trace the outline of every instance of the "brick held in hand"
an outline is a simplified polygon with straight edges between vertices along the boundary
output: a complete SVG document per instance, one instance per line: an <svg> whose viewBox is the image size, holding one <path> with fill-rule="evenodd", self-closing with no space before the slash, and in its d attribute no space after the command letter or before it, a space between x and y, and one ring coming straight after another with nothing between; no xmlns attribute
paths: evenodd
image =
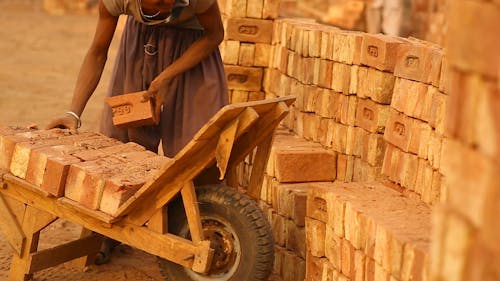
<svg viewBox="0 0 500 281"><path fill-rule="evenodd" d="M143 96L145 92L139 92L135 93L125 94L107 98L106 101L111 108L113 113L113 124L118 127L122 128L137 127L158 124L159 116L156 116L154 106L152 100L144 100Z"/></svg>

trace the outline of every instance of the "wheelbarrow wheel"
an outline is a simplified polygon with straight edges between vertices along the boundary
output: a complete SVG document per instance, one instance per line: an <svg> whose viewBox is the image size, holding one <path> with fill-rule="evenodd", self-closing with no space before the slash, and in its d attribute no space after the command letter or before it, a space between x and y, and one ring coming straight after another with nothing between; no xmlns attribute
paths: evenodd
<svg viewBox="0 0 500 281"><path fill-rule="evenodd" d="M267 281L273 269L274 255L274 243L270 227L262 211L256 203L247 196L223 185L211 186L197 187L196 191L199 204L200 214L205 237L211 240L211 246L215 251L209 272L205 274L200 274L159 257L160 270L166 281L251 281ZM177 200L169 204L169 232L190 239L189 231L181 200Z"/></svg>

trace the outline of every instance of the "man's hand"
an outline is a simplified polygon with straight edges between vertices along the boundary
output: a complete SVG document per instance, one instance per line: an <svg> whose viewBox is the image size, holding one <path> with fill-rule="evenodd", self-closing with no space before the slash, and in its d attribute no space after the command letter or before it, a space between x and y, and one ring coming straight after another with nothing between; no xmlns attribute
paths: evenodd
<svg viewBox="0 0 500 281"><path fill-rule="evenodd" d="M53 120L47 125L46 129L51 129L55 128L68 129L73 133L77 133L78 122L76 118L70 115L66 114L65 115L57 118Z"/></svg>
<svg viewBox="0 0 500 281"><path fill-rule="evenodd" d="M168 70L165 70L153 80L148 90L143 94L144 101L152 100L154 106L155 116L159 119L161 111L161 108L165 100L166 96L170 91L172 89L176 88L177 79L173 78L173 79L164 78L168 76Z"/></svg>
<svg viewBox="0 0 500 281"><path fill-rule="evenodd" d="M157 121L159 122L161 112L161 108L163 104L164 99L164 95L166 91L166 89L160 89L163 87L168 87L168 81L163 80L161 76L161 75L154 80L152 82L148 90L144 93L143 98L144 101L149 101L150 99L153 104L154 110L154 114Z"/></svg>

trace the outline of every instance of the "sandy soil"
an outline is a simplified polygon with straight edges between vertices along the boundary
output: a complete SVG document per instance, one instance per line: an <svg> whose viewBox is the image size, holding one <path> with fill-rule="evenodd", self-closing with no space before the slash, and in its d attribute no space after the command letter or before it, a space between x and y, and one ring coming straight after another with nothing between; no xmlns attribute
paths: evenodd
<svg viewBox="0 0 500 281"><path fill-rule="evenodd" d="M54 117L64 113L68 108L74 85L81 62L91 41L96 21L96 15L66 15L56 16L48 15L42 11L38 0L0 0L0 66L0 125L26 125L36 123L41 129ZM87 272L75 268L70 262L35 274L35 281L71 281L84 280L115 281L128 280L147 281L162 280L155 257L122 244L113 252L112 261L107 265L91 267ZM118 32L111 46L108 62L99 86L82 116L83 130L97 131L100 114L107 86L111 73L114 59L119 42L120 32ZM65 221L57 221L41 233L40 249L47 248L76 239L81 231L81 227ZM7 279L12 251L0 231L0 281Z"/></svg>
<svg viewBox="0 0 500 281"><path fill-rule="evenodd" d="M63 113L68 109L73 89L81 62L92 39L96 21L96 15L74 15L50 16L41 11L37 1L19 0L1 0L0 5L0 21L2 25L0 32L0 104L0 124L24 124L37 123L42 127L46 125L51 118ZM98 119L101 111L104 95L113 65L113 61L119 41L119 34L117 34L110 51L108 63L99 86L89 103L83 116L83 130L95 130L98 126Z"/></svg>

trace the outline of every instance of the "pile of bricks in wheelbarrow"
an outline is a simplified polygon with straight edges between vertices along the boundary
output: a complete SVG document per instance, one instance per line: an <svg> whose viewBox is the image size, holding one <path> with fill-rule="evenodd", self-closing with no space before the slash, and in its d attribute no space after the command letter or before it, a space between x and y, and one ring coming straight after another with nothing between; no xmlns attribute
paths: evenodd
<svg viewBox="0 0 500 281"><path fill-rule="evenodd" d="M122 203L129 198L150 178L171 160L156 154L135 143L123 143L97 133L87 132L75 134L63 129L41 130L32 130L14 127L0 127L0 169L10 173L17 177L26 181L51 196L68 198L87 208L113 215Z"/></svg>

